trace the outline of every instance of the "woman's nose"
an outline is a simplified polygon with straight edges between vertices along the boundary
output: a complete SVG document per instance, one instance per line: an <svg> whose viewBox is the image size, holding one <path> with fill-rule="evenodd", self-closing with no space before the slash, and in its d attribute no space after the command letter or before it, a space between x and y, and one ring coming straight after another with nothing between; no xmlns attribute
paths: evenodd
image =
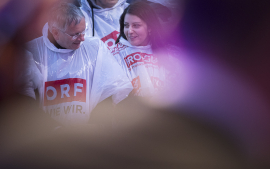
<svg viewBox="0 0 270 169"><path fill-rule="evenodd" d="M133 32L133 28L131 27L129 27L128 32L128 33L132 33Z"/></svg>

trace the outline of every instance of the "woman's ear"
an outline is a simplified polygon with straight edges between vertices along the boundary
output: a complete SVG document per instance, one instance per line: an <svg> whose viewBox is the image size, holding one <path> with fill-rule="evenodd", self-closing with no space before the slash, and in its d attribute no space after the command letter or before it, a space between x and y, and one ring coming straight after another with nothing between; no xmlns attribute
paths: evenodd
<svg viewBox="0 0 270 169"><path fill-rule="evenodd" d="M59 40L59 30L57 28L53 27L51 30L51 32L55 40Z"/></svg>

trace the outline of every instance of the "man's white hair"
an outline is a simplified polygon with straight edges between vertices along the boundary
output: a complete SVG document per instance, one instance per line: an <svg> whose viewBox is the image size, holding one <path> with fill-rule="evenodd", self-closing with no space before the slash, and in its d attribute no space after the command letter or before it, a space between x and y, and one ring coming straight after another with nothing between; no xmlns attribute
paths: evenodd
<svg viewBox="0 0 270 169"><path fill-rule="evenodd" d="M69 25L70 26L72 22L75 22L75 26L76 25L83 19L81 18L85 18L85 17L79 7L78 7L71 3L61 2L62 3L57 3L51 10L49 15L49 19L48 23L50 32L54 26L55 27L65 32Z"/></svg>

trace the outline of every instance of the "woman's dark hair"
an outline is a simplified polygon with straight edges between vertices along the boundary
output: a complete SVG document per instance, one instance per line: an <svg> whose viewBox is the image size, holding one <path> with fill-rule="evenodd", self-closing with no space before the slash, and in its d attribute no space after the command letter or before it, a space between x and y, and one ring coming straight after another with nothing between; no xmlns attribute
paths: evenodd
<svg viewBox="0 0 270 169"><path fill-rule="evenodd" d="M124 21L126 14L129 14L134 15L138 17L144 21L147 25L148 29L149 27L151 31L151 33L149 36L152 47L153 52L154 52L159 49L163 49L165 46L163 41L164 39L162 38L163 32L161 25L155 13L151 7L149 6L147 2L142 1L138 1L129 5L124 11L120 18L119 23L120 21L120 34L116 41L117 44L122 36L126 41L127 39L124 33Z"/></svg>

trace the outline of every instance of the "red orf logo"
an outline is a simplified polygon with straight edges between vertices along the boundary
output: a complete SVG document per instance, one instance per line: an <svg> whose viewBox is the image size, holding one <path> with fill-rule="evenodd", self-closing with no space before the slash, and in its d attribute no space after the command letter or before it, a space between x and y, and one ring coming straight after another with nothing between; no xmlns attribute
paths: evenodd
<svg viewBox="0 0 270 169"><path fill-rule="evenodd" d="M162 88L164 85L163 81L162 81L157 77L155 77L151 76L151 81L153 85L154 88L157 89Z"/></svg>
<svg viewBox="0 0 270 169"><path fill-rule="evenodd" d="M131 81L131 82L133 86L133 87L134 88L132 92L135 96L136 95L140 92L141 86L140 77L138 76Z"/></svg>
<svg viewBox="0 0 270 169"><path fill-rule="evenodd" d="M119 33L118 31L113 31L113 32L106 36L101 39L106 45L108 48L109 49L113 48L115 45L115 41L117 40Z"/></svg>
<svg viewBox="0 0 270 169"><path fill-rule="evenodd" d="M58 104L66 102L78 101L82 102L86 102L86 81L85 79L73 78L69 78L71 79L66 79L54 81L45 82L44 95L44 106L46 106Z"/></svg>

